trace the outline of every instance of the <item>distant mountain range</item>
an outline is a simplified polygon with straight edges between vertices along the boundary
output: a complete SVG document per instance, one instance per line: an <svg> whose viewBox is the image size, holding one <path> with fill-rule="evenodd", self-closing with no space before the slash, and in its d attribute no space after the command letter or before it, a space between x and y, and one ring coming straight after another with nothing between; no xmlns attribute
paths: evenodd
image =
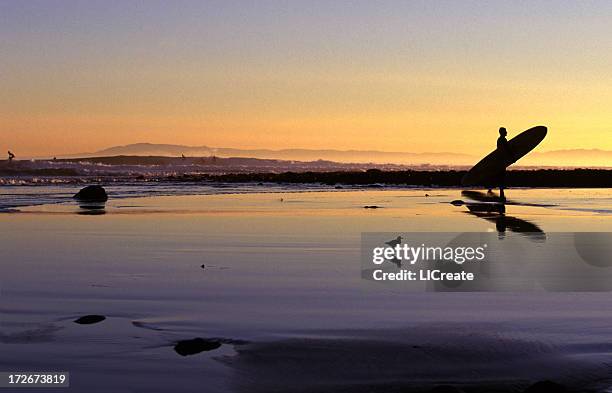
<svg viewBox="0 0 612 393"><path fill-rule="evenodd" d="M473 155L445 152L433 153L387 152L371 150L344 150L284 149L280 150L262 149L251 149L217 148L206 146L190 146L167 144L138 143L122 146L116 146L95 152L66 155L61 158L116 156L158 156L179 157L183 154L187 157L209 157L214 156L222 158L235 157L284 160L309 161L325 160L341 163L366 163L412 165L438 165L459 166L472 165L481 158ZM612 166L612 151L593 149L573 149L542 152L533 152L520 161L519 165L548 166L573 166L606 167Z"/></svg>
<svg viewBox="0 0 612 393"><path fill-rule="evenodd" d="M111 147L97 152L66 155L61 158L113 156L123 155L134 156L166 156L175 157L183 155L190 157L208 157L213 156L225 158L230 157L236 157L283 160L310 161L322 160L343 163L377 163L382 164L389 163L396 164L419 165L423 164L466 165L473 162L474 157L466 154L452 153L422 153L390 152L355 150L343 150L285 149L279 150L257 149L216 148L205 146L189 146L166 144L137 143L128 145Z"/></svg>
<svg viewBox="0 0 612 393"><path fill-rule="evenodd" d="M521 164L530 165L549 165L580 166L603 167L612 167L612 151L597 149L570 149L566 150L559 150L544 152L534 152L526 156L521 162Z"/></svg>

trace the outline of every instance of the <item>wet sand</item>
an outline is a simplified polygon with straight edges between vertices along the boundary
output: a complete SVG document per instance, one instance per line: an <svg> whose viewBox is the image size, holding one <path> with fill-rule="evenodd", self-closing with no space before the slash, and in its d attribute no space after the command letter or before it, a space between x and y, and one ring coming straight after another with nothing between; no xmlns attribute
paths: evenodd
<svg viewBox="0 0 612 393"><path fill-rule="evenodd" d="M437 385L451 384L469 391L519 391L540 380L555 380L575 390L602 391L611 385L612 316L609 293L409 293L361 279L360 242L361 232L497 232L497 223L449 202L462 198L458 190L376 191L152 197L112 200L102 209L81 209L74 203L21 208L19 213L0 214L0 243L2 247L0 366L2 370L58 370L71 372L71 392L159 392L382 391L425 391ZM506 215L534 225L543 232L612 232L612 190L558 190L512 190L508 197L541 206L508 205ZM94 324L73 323L87 314L107 317ZM196 338L201 352L176 345ZM520 226L515 220L507 230L510 236Z"/></svg>

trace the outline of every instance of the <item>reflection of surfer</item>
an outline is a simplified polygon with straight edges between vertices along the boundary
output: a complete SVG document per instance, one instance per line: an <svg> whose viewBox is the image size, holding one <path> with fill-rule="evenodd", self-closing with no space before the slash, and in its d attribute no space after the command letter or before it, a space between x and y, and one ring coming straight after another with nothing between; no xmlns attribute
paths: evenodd
<svg viewBox="0 0 612 393"><path fill-rule="evenodd" d="M497 141L497 148L503 155L507 160L507 161L511 161L511 157L512 157L510 149L508 142L506 138L507 132L505 127L500 127L499 132L500 135ZM499 175L500 200L505 201L505 197L504 192L506 176L506 168L504 167L501 171Z"/></svg>
<svg viewBox="0 0 612 393"><path fill-rule="evenodd" d="M496 229L498 233L498 238L502 241L505 237L507 225L506 222L506 217L504 213L502 213L495 219Z"/></svg>
<svg viewBox="0 0 612 393"><path fill-rule="evenodd" d="M15 157L15 155L10 151L8 151L8 161L11 162Z"/></svg>

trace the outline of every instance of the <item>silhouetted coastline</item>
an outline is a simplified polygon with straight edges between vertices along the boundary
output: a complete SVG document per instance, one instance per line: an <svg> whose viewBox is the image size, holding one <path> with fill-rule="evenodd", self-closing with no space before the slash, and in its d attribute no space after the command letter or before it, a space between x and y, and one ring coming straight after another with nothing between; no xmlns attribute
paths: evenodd
<svg viewBox="0 0 612 393"><path fill-rule="evenodd" d="M294 172L272 173L186 174L167 178L178 181L209 181L229 183L246 183L250 182L271 183L290 183L299 184L318 183L330 185L358 185L375 187L386 185L399 185L429 187L460 187L462 178L467 171L384 171L372 169L360 172ZM599 188L612 188L612 170L585 169L563 170L541 169L543 170L521 170L509 171L506 180L508 187L542 187Z"/></svg>

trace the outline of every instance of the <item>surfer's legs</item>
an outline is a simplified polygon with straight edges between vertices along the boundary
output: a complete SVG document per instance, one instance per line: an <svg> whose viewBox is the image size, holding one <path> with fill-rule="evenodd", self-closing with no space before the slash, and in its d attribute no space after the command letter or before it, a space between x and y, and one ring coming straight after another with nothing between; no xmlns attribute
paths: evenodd
<svg viewBox="0 0 612 393"><path fill-rule="evenodd" d="M504 170L501 175L500 178L500 182L499 186L500 190L500 199L503 201L505 201L505 195L504 193L505 185L506 171Z"/></svg>

